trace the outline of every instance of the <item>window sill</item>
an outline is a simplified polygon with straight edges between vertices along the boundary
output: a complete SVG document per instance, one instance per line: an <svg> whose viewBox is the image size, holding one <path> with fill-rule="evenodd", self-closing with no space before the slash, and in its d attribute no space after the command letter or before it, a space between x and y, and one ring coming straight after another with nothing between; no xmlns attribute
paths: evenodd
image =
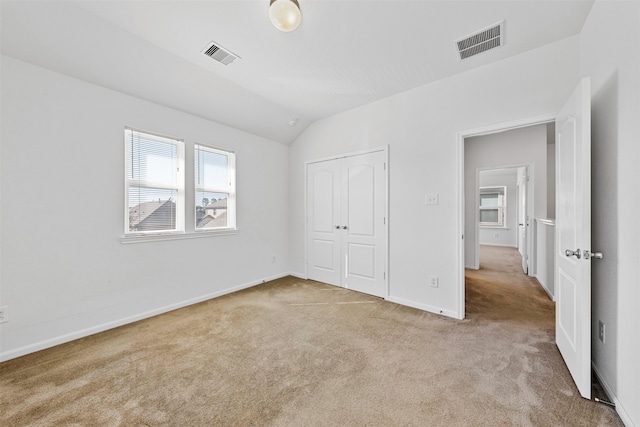
<svg viewBox="0 0 640 427"><path fill-rule="evenodd" d="M184 233L150 234L121 236L120 240L122 244L127 244L144 243L161 241L193 239L211 237L231 235L235 235L239 233L239 229L226 229L224 230L200 230L192 232Z"/></svg>

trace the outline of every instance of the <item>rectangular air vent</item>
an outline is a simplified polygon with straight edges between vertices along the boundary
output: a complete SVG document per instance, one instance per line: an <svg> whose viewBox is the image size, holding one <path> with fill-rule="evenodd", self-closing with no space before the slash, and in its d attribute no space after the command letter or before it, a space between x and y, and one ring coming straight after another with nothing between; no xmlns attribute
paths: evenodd
<svg viewBox="0 0 640 427"><path fill-rule="evenodd" d="M455 41L456 46L459 54L459 58L462 60L486 51L504 45L504 20Z"/></svg>
<svg viewBox="0 0 640 427"><path fill-rule="evenodd" d="M224 65L228 65L241 57L234 54L228 50L222 47L218 43L212 42L201 52Z"/></svg>

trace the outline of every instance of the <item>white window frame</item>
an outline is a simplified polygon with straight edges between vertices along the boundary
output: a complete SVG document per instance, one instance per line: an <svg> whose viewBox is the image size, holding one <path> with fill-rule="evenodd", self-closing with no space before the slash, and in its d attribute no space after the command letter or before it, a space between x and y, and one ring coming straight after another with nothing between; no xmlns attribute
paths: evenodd
<svg viewBox="0 0 640 427"><path fill-rule="evenodd" d="M506 228L507 226L506 216L507 204L507 190L506 186L492 186L488 187L479 187L479 210L478 215L480 227L489 228ZM498 210L498 222L482 222L481 219L483 210ZM482 206L482 194L498 194L498 205L494 206Z"/></svg>
<svg viewBox="0 0 640 427"><path fill-rule="evenodd" d="M196 143L193 150L194 156L194 215L193 219L194 223L194 228L196 233L218 233L228 231L237 231L236 222L236 155L234 151L227 150ZM227 226L215 228L197 228L197 211L196 207L198 202L195 198L195 195L198 191L228 194L227 201ZM226 156L228 160L227 165L227 184L219 187L206 187L203 185L198 185L198 179L195 178L196 170L195 162L197 158L196 154L197 150L207 151L213 153Z"/></svg>
<svg viewBox="0 0 640 427"><path fill-rule="evenodd" d="M185 230L185 183L184 140L178 138L165 136L150 132L125 127L124 138L124 149L125 159L124 166L125 181L124 227L124 237L150 236L159 236L177 234L183 234ZM152 139L156 139L176 146L177 161L178 163L176 182L174 185L150 181L142 181L130 178L127 174L130 164L130 155L128 143L131 132L147 135ZM176 209L176 228L171 230L161 230L129 231L129 187L141 187L175 190L177 192Z"/></svg>

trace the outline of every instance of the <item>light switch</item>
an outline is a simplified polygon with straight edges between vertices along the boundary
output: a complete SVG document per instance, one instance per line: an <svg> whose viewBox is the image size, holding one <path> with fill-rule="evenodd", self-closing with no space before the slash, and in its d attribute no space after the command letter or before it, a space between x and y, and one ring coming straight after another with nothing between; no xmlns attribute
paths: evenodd
<svg viewBox="0 0 640 427"><path fill-rule="evenodd" d="M428 205L438 205L438 193L429 193L431 194L427 194L425 198L425 204Z"/></svg>
<svg viewBox="0 0 640 427"><path fill-rule="evenodd" d="M430 276L430 286L436 288L438 288L438 276Z"/></svg>

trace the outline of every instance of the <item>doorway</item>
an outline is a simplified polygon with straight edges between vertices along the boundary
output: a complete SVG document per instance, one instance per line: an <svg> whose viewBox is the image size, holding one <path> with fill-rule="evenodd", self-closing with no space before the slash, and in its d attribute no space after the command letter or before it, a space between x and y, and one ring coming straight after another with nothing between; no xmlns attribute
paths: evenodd
<svg viewBox="0 0 640 427"><path fill-rule="evenodd" d="M475 193L476 218L473 224L473 232L475 236L474 260L473 265L466 268L478 269L482 267L482 257L479 253L487 247L498 247L517 248L520 255L522 268L525 275L529 272L529 245L532 240L530 236L531 228L529 207L533 208L533 201L528 198L533 193L529 190L530 178L529 165L522 165L488 169L483 168L476 171L476 179L475 186L469 192ZM469 194L467 200L471 199L475 194Z"/></svg>
<svg viewBox="0 0 640 427"><path fill-rule="evenodd" d="M555 153L555 139L551 136L556 133L550 124L554 122L554 116L548 115L535 118L486 127L458 133L460 202L459 219L461 237L459 248L460 263L459 278L459 318L465 318L465 268L476 269L480 268L479 247L479 204L479 179L480 171L485 170L527 167L526 173L529 183L526 198L529 202L526 210L529 222L528 233L526 231L526 216L523 225L523 236L530 237L523 246L523 237L514 246L527 249L521 272L526 269L529 276L535 276L536 257L533 219L537 217L544 218L553 217L555 208L555 193L552 181L548 185L548 181L555 179L555 162L549 162L550 155ZM519 222L512 225L517 229Z"/></svg>

